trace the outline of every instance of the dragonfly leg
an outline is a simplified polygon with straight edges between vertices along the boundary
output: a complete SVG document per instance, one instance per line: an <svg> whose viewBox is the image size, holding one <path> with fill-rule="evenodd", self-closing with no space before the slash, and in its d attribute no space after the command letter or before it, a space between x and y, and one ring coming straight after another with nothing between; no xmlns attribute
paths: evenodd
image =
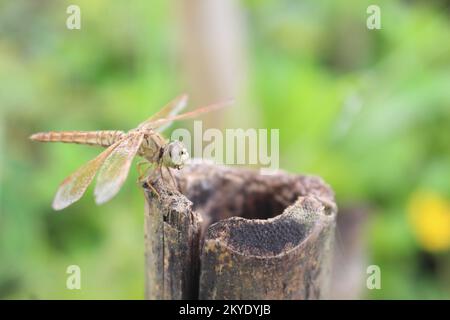
<svg viewBox="0 0 450 320"><path fill-rule="evenodd" d="M151 165L148 161L144 160L142 160L137 163L138 178L138 182L142 182L146 180L146 175L148 171L149 170ZM141 168L145 165L146 165L150 166L144 169Z"/></svg>
<svg viewBox="0 0 450 320"><path fill-rule="evenodd" d="M162 181L164 182L163 170L161 169L163 168L162 164L159 164L158 167Z"/></svg>
<svg viewBox="0 0 450 320"><path fill-rule="evenodd" d="M154 194L157 194L155 195L159 198L157 199L160 199L160 196L156 189L154 188L150 182L151 181L147 181L146 185L151 189Z"/></svg>
<svg viewBox="0 0 450 320"><path fill-rule="evenodd" d="M138 179L138 183L140 184L145 183L145 185L151 189L154 194L160 199L160 196L156 189L153 186L151 180L152 176L151 173L147 174L150 170L153 164L145 160L142 160L137 163L137 168L139 176ZM149 166L148 167L144 169L141 168L145 165Z"/></svg>
<svg viewBox="0 0 450 320"><path fill-rule="evenodd" d="M151 175L149 175L145 178L146 186L147 186L151 189L154 194L159 198L157 199L160 199L160 195L157 190L153 187L151 180Z"/></svg>
<svg viewBox="0 0 450 320"><path fill-rule="evenodd" d="M175 179L169 167L166 167L167 170L170 176L174 187L178 190L179 190L178 188L178 184L177 184Z"/></svg>

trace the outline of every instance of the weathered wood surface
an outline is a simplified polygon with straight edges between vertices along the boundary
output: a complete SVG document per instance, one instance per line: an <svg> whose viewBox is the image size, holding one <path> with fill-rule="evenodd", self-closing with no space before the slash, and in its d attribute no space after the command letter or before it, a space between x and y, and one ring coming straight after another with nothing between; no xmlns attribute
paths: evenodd
<svg viewBox="0 0 450 320"><path fill-rule="evenodd" d="M192 210L192 203L179 193L166 188L162 181L152 183L158 191L160 199L154 195L152 191L145 189L145 213L145 245L146 277L145 294L147 299L191 299L197 296L198 288L198 279L199 258L199 247L201 216Z"/></svg>
<svg viewBox="0 0 450 320"><path fill-rule="evenodd" d="M159 194L159 199L150 188L146 188L146 269L147 275L146 298L153 299L314 299L326 297L326 293L337 208L332 191L320 178L285 174L284 172L263 176L257 171L242 169L232 169L203 163L188 166L175 174L180 192L171 188L168 178L164 184L161 179L155 179L152 184Z"/></svg>

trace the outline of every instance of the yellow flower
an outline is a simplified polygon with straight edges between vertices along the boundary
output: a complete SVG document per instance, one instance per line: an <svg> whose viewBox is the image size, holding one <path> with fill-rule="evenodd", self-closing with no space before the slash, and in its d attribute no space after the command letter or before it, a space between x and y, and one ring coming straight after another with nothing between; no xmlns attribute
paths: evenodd
<svg viewBox="0 0 450 320"><path fill-rule="evenodd" d="M450 202L436 193L428 191L421 191L412 195L409 202L409 211L408 209L409 220L420 245L425 249L429 251L435 252L447 250L450 246Z"/></svg>

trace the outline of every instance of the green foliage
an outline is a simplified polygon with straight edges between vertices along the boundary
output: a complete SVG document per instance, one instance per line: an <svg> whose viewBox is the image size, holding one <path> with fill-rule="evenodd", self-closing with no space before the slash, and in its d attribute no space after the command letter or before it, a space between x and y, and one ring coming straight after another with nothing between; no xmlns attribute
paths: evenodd
<svg viewBox="0 0 450 320"><path fill-rule="evenodd" d="M442 10L442 2L381 1L382 30L368 30L365 26L367 1L265 1L242 1L242 9L247 19L249 70L249 101L261 107L259 127L280 128L280 159L284 170L319 174L335 188L340 207L355 203L363 203L374 209L369 219L369 253L371 263L380 265L382 272L382 290L366 294L376 298L411 298L450 297L448 253L425 252L415 238L407 217L407 206L412 193L418 189L430 189L450 199L450 41L449 12ZM185 90L175 56L175 38L176 14L168 1L84 1L77 1L82 9L82 31L73 33L65 28L67 1L36 2L24 1L7 1L0 3L0 69L1 137L0 298L141 298L143 294L143 198L135 182L137 177L134 169L119 195L105 206L95 207L91 191L78 203L58 214L49 208L56 188L64 177L98 153L99 149L82 146L32 143L26 139L32 132L54 130L129 129L148 117L170 99ZM65 289L67 265L78 264L83 271L83 291ZM434 270L420 264L424 253L438 266Z"/></svg>

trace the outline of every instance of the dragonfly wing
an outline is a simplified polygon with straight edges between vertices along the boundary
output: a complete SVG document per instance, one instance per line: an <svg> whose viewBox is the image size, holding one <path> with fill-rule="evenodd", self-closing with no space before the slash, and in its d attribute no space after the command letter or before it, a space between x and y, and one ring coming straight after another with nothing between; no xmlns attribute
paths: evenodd
<svg viewBox="0 0 450 320"><path fill-rule="evenodd" d="M158 129L159 132L163 126L164 128L171 124L174 121L188 119L196 117L202 114L217 110L225 107L230 106L233 100L228 100L226 101L198 108L192 111L184 113L179 115L169 116L165 118L157 119L149 123L148 126L153 129Z"/></svg>
<svg viewBox="0 0 450 320"><path fill-rule="evenodd" d="M142 143L144 136L143 134L138 134L122 141L106 159L98 174L97 181L94 193L96 202L98 204L105 203L117 194L128 175L131 164Z"/></svg>
<svg viewBox="0 0 450 320"><path fill-rule="evenodd" d="M166 105L160 110L145 121L140 124L139 127L145 127L147 126L154 121L158 119L164 118L176 115L177 114L183 110L186 106L187 105L188 97L185 93L170 102Z"/></svg>
<svg viewBox="0 0 450 320"><path fill-rule="evenodd" d="M156 128L154 129L158 132L162 132L166 129L172 125L173 121L169 121L165 123L160 125ZM151 124L150 127L152 127Z"/></svg>
<svg viewBox="0 0 450 320"><path fill-rule="evenodd" d="M63 181L61 185L60 185L53 201L52 207L56 210L62 210L80 199L93 179L96 173L105 160L118 145L119 141L109 147L95 158L84 165Z"/></svg>

